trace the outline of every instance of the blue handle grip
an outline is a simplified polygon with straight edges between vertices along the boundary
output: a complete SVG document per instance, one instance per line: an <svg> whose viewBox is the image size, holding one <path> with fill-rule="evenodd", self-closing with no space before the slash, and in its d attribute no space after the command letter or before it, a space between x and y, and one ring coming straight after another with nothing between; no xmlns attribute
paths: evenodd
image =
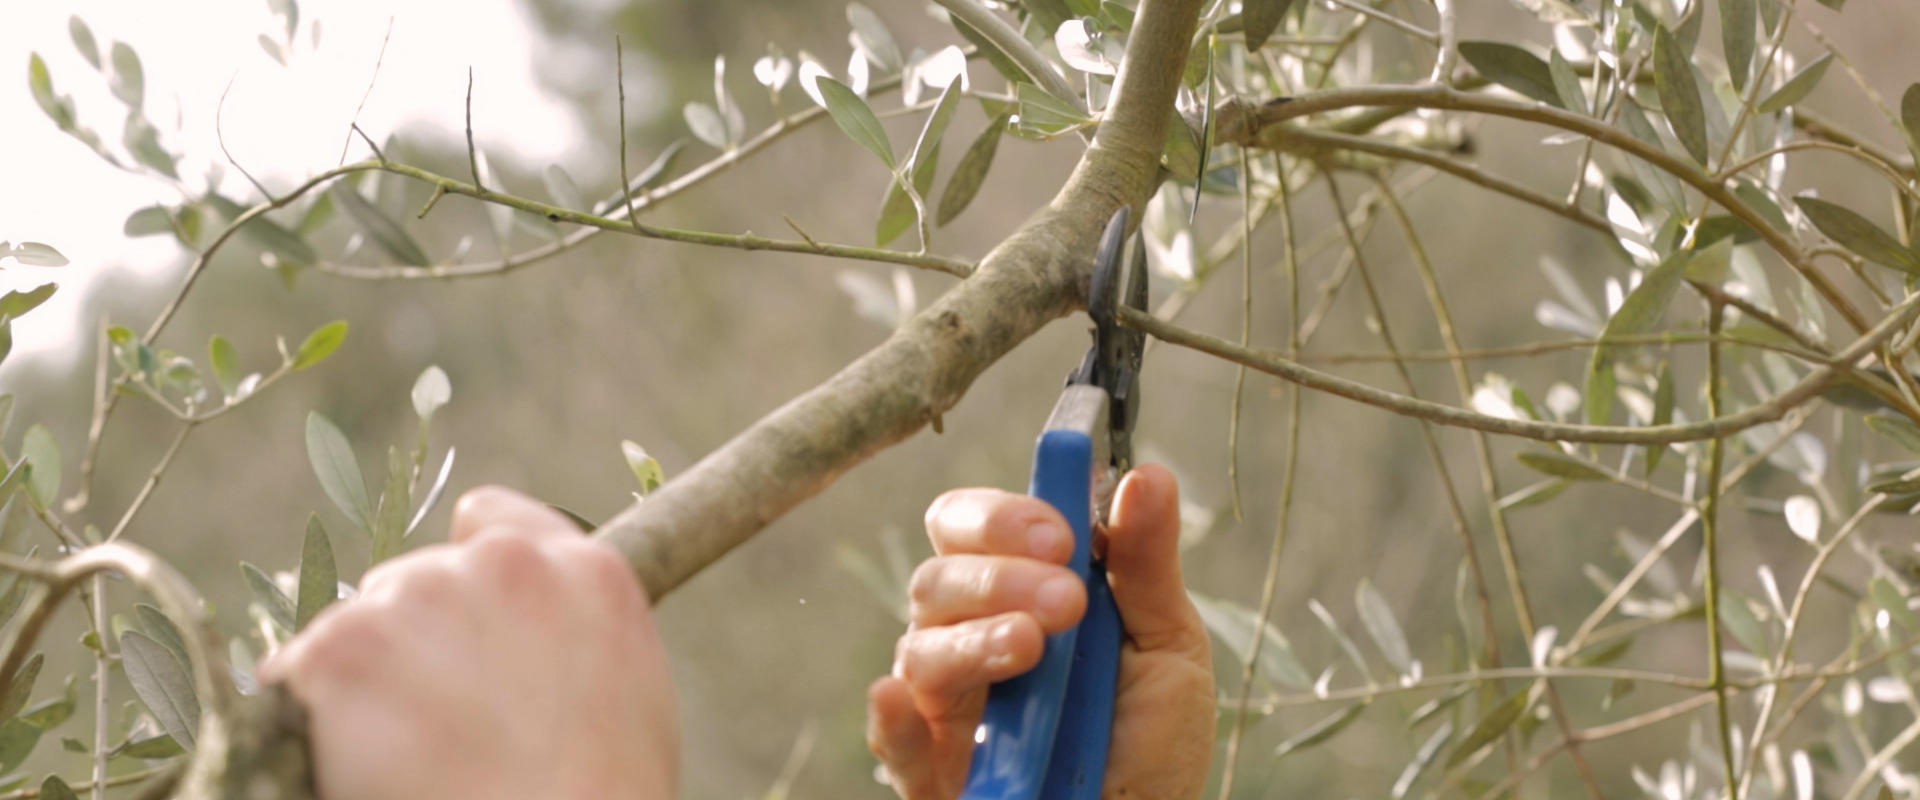
<svg viewBox="0 0 1920 800"><path fill-rule="evenodd" d="M1095 445L1086 433L1072 430L1047 430L1037 444L1029 493L1050 503L1065 516L1075 535L1075 547L1068 565L1088 583L1088 613L1079 625L1047 638L1041 662L1029 672L990 687L963 796L964 800L1074 800L1098 798L1105 765L1122 631L1101 564L1091 559L1091 514Z"/></svg>

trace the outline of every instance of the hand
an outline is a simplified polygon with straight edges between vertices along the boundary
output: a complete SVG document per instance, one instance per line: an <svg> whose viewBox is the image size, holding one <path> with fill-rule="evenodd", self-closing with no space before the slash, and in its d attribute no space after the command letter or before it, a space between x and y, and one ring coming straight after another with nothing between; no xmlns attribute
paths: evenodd
<svg viewBox="0 0 1920 800"><path fill-rule="evenodd" d="M263 682L285 682L308 709L318 788L323 799L425 798L625 797L664 800L675 796L678 744L667 663L644 592L618 553L581 535L569 521L533 499L498 487L471 490L455 505L449 544L426 547L380 565L366 575L358 599L332 605L260 669Z"/></svg>
<svg viewBox="0 0 1920 800"><path fill-rule="evenodd" d="M898 644L892 673L869 687L868 742L898 792L909 800L952 800L962 791L988 686L1033 668L1042 656L1043 636L1072 627L1085 612L1085 587L1066 564L1074 543L1065 519L1043 500L991 489L967 489L946 493L931 505L925 523L937 555L918 567L911 582L911 625ZM1184 590L1179 564L1177 487L1170 472L1150 464L1131 471L1119 488L1108 532L1106 567L1127 639L1122 649L1104 797L1195 798L1204 790L1212 748L1215 700L1208 634Z"/></svg>

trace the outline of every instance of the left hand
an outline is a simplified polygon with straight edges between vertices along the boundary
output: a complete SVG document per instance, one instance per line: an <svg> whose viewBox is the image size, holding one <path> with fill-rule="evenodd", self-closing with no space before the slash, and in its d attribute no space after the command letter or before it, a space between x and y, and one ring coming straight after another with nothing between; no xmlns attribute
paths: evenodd
<svg viewBox="0 0 1920 800"><path fill-rule="evenodd" d="M678 737L666 657L645 595L623 558L535 499L493 486L468 492L454 507L450 544L425 547L379 565L365 576L358 599L333 604L259 670L263 683L284 682L308 708L317 788L327 800L434 798L612 797L671 800L676 792Z"/></svg>

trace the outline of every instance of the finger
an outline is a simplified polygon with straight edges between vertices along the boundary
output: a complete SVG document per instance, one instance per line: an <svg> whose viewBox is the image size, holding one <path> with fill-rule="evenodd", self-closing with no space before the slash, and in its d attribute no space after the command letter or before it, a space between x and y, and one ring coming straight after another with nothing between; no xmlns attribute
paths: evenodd
<svg viewBox="0 0 1920 800"><path fill-rule="evenodd" d="M1132 469L1119 487L1109 527L1106 565L1111 588L1127 634L1143 650L1171 649L1202 652L1208 640L1201 622L1186 593L1180 567L1178 486L1172 474L1162 466L1148 464Z"/></svg>
<svg viewBox="0 0 1920 800"><path fill-rule="evenodd" d="M1019 675L1037 665L1043 652L1043 635L1039 624L1029 615L1018 611L946 626L911 630L900 639L894 673L913 687L921 714L938 720L949 716L967 695L985 689L989 684Z"/></svg>
<svg viewBox="0 0 1920 800"><path fill-rule="evenodd" d="M1054 563L1065 563L1072 552L1074 538L1065 518L1049 504L1037 498L989 488L974 488L946 492L930 505L925 520L927 532L939 554L980 553L1003 555L1022 555Z"/></svg>
<svg viewBox="0 0 1920 800"><path fill-rule="evenodd" d="M517 491L498 486L485 486L468 491L456 502L452 516L449 539L456 543L468 541L484 529L495 527L507 528L538 536L579 536L578 529L569 520L543 503Z"/></svg>
<svg viewBox="0 0 1920 800"><path fill-rule="evenodd" d="M910 685L900 678L885 676L875 681L868 690L867 742L870 750L886 769L891 783L902 797L912 799L934 796L935 770L929 755L932 748L932 732L927 722L916 710Z"/></svg>
<svg viewBox="0 0 1920 800"><path fill-rule="evenodd" d="M1085 585L1075 573L1065 567L1021 557L982 555L948 555L930 559L915 569L909 588L911 622L917 627L940 626L1013 611L1029 612L1047 633L1059 632L1076 623L1084 612L1086 597Z"/></svg>

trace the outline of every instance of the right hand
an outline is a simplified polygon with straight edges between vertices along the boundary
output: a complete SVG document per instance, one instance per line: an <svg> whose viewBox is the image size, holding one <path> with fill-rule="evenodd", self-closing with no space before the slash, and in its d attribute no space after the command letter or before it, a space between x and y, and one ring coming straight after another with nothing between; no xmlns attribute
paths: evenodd
<svg viewBox="0 0 1920 800"><path fill-rule="evenodd" d="M869 689L868 742L898 793L908 800L953 800L963 789L988 686L1032 669L1041 659L1044 636L1076 625L1086 606L1085 585L1065 565L1073 548L1072 531L1057 510L1038 498L991 489L963 489L942 495L929 509L925 523L937 555L917 568L911 584L911 625L898 642L892 674L875 681ZM1117 491L1106 550L1108 577L1127 637L1121 653L1104 797L1195 798L1203 791L1212 750L1215 699L1209 637L1184 588L1179 562L1178 487L1169 471L1150 464L1130 472Z"/></svg>

